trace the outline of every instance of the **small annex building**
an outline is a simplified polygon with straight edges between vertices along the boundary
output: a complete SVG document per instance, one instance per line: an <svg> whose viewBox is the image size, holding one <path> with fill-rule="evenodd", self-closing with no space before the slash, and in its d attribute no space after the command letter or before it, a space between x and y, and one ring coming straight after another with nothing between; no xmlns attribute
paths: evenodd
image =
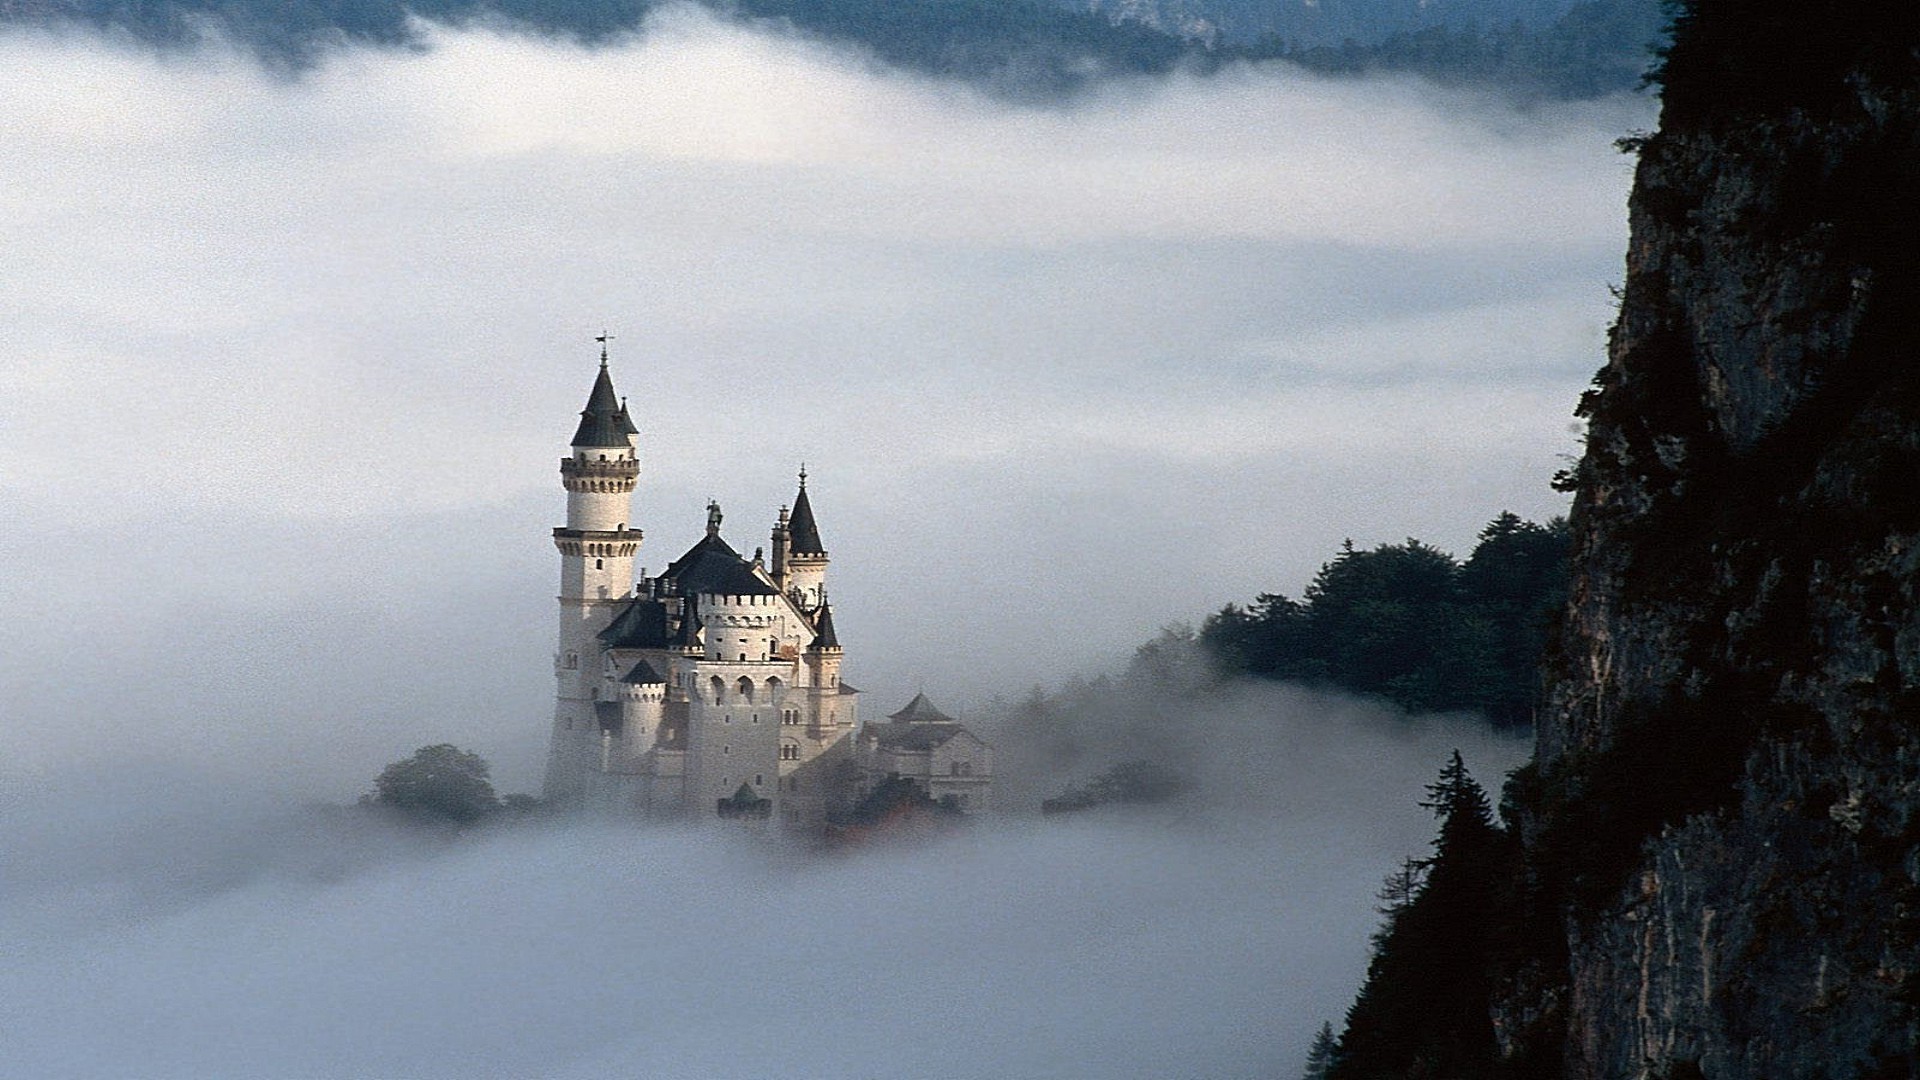
<svg viewBox="0 0 1920 1080"><path fill-rule="evenodd" d="M992 748L953 717L944 714L920 692L905 708L889 716L887 723L865 725L857 739L857 758L861 766L863 786L867 789L895 776L912 780L937 802L972 815L989 812L992 771Z"/></svg>
<svg viewBox="0 0 1920 1080"><path fill-rule="evenodd" d="M858 690L840 679L846 656L834 624L826 583L830 560L811 503L804 466L793 502L775 515L767 547L744 557L722 535L724 517L718 503L709 503L703 535L656 576L634 573L643 535L631 512L640 469L638 428L613 386L603 341L601 365L559 475L567 495L566 524L552 531L561 560L559 642L554 658L556 698L544 792L553 804L654 817L767 820L790 828L823 825L848 812L874 785L896 775L910 778L930 795L972 815L990 807L991 748L920 695L885 723L861 729Z"/></svg>

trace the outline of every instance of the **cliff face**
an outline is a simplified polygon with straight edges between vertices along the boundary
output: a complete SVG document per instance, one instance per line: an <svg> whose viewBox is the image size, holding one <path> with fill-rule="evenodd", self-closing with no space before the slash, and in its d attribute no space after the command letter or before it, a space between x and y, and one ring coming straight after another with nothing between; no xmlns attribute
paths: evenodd
<svg viewBox="0 0 1920 1080"><path fill-rule="evenodd" d="M1666 71L1662 128L1640 146L1626 284L1607 364L1581 408L1591 423L1586 454L1574 474L1575 582L1539 725L1536 770L1515 786L1532 885L1566 938L1565 955L1537 954L1515 966L1494 1016L1507 1050L1557 1056L1568 1077L1834 1078L1920 1075L1920 466L1920 5L1693 3L1683 10Z"/></svg>

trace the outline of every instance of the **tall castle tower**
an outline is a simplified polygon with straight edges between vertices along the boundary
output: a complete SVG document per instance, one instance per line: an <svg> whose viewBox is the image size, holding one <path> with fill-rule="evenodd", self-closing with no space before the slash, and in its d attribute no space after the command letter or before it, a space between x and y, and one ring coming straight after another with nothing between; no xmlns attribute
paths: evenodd
<svg viewBox="0 0 1920 1080"><path fill-rule="evenodd" d="M601 655L597 639L634 587L634 559L642 540L642 531L630 527L632 497L638 479L637 430L610 379L604 336L600 368L560 472L567 499L566 525L553 529L553 540L561 555L559 640L554 662L558 690L544 795L552 802L573 802L582 796L578 780L601 752L595 705L602 693Z"/></svg>

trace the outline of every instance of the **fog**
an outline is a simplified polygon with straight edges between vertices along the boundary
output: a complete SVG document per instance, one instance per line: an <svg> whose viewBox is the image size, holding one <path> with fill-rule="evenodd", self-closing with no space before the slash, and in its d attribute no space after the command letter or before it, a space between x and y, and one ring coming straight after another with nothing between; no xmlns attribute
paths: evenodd
<svg viewBox="0 0 1920 1080"><path fill-rule="evenodd" d="M1046 819L1004 818L928 844L813 855L722 828L701 832L574 823L444 838L391 828L360 812L293 807L276 789L129 765L11 793L0 851L8 872L0 914L0 1001L10 1049L0 1074L39 1077L607 1077L1267 1077L1292 1073L1321 1021L1338 1021L1363 971L1373 889L1400 857L1425 854L1434 824L1414 802L1446 753L1460 745L1480 774L1496 778L1523 750L1463 718L1406 718L1366 705L1286 688L1248 688L1174 723L1218 741L1192 770L1198 793L1174 805Z"/></svg>
<svg viewBox="0 0 1920 1080"><path fill-rule="evenodd" d="M1569 410L1599 358L1623 244L1628 165L1610 141L1651 121L1643 100L1518 111L1412 83L1315 81L1280 66L1110 85L1065 105L1032 109L678 10L631 41L597 51L485 32L434 32L424 52L343 52L294 80L216 50L162 57L83 35L0 34L6 271L0 278L0 859L0 1015L14 1076L1269 1075L1294 1069L1310 1030L1340 1014L1362 971L1374 884L1431 834L1418 791L1456 744L1491 786L1521 752L1461 718L1413 720L1288 688L1244 692L1183 716L1206 798L1153 816L1001 821L927 848L814 860L727 834L525 829L440 844L303 804L351 801L385 763L435 741L482 751L506 791L535 788L550 715L558 458L610 329L614 376L642 428L641 562L657 570L697 538L709 496L721 500L735 547L756 547L807 462L848 666L873 717L924 689L951 713L1117 666L1162 626L1271 589L1296 593L1346 537L1364 546L1414 535L1461 553L1500 509L1542 519L1563 507L1545 480L1578 445Z"/></svg>

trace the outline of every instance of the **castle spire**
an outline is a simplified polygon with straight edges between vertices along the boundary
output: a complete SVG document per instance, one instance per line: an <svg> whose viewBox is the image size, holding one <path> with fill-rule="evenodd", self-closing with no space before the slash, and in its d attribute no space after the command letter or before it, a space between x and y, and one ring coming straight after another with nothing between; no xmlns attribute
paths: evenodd
<svg viewBox="0 0 1920 1080"><path fill-rule="evenodd" d="M825 601L823 589L822 601L816 618L817 634L810 647L816 650L839 650L841 647L838 641L834 625L830 605Z"/></svg>
<svg viewBox="0 0 1920 1080"><path fill-rule="evenodd" d="M791 540L791 553L797 555L825 555L825 551L810 503L806 486L807 472L803 464L799 474L800 485L787 525Z"/></svg>
<svg viewBox="0 0 1920 1080"><path fill-rule="evenodd" d="M595 339L602 344L600 367L571 445L578 447L630 447L628 436L632 430L632 423L626 412L624 402L615 393L609 372L606 342L612 335L603 334Z"/></svg>

